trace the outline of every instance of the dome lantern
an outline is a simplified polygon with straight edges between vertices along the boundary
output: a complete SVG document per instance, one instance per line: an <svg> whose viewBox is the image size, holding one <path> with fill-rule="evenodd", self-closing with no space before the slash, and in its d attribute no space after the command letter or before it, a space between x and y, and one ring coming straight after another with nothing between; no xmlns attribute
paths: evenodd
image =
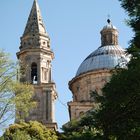
<svg viewBox="0 0 140 140"><path fill-rule="evenodd" d="M110 20L109 18L107 21L108 24L105 26L103 28L100 33L101 33L101 46L112 45L118 45L118 31L116 27L112 25L111 21Z"/></svg>

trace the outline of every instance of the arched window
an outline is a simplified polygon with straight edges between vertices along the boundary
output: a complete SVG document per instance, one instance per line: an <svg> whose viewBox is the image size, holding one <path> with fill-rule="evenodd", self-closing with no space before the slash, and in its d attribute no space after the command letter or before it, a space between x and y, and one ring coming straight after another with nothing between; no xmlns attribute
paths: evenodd
<svg viewBox="0 0 140 140"><path fill-rule="evenodd" d="M37 64L36 63L32 63L31 68L31 80L33 84L37 84L37 77L38 79L37 70Z"/></svg>

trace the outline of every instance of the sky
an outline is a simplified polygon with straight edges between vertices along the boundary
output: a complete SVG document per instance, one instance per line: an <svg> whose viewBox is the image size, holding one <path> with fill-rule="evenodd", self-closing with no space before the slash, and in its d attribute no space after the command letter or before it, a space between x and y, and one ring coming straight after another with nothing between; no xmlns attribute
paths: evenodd
<svg viewBox="0 0 140 140"><path fill-rule="evenodd" d="M68 87L68 82L74 77L79 66L82 62L88 55L99 47L101 43L100 36L100 31L107 23L106 21L109 14L113 25L115 25L119 31L119 43L123 48L127 48L130 39L132 38L133 34L132 30L126 25L127 13L122 9L118 0L38 0L39 5L41 10L43 19L46 26L46 29L50 37L51 41L51 47L55 55L55 59L53 61L53 79L56 84L58 94L58 98L56 102L55 108L56 120L58 124L59 131L63 124L69 121L69 116L68 111L67 102L72 100L72 94ZM34 0L0 0L0 48L2 48L11 55L11 59L16 62L17 61L16 54L19 50L20 42L20 37L22 36L30 11Z"/></svg>

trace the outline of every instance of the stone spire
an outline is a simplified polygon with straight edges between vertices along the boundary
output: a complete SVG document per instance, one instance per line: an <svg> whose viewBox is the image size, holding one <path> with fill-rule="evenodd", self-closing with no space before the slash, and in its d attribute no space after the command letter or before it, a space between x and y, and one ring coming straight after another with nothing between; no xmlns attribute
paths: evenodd
<svg viewBox="0 0 140 140"><path fill-rule="evenodd" d="M107 25L103 27L103 29L101 31L101 46L116 45L118 45L118 31L116 27L112 25L111 21L109 18L107 21Z"/></svg>
<svg viewBox="0 0 140 140"><path fill-rule="evenodd" d="M39 6L37 2L37 0L34 0L32 8L27 22L26 27L24 32L23 37L26 36L30 35L39 34L46 36L47 36L46 30L45 28L41 14L41 12Z"/></svg>
<svg viewBox="0 0 140 140"><path fill-rule="evenodd" d="M32 48L43 48L47 50L50 50L50 39L46 31L43 21L41 14L41 12L39 6L37 2L37 0L34 0L32 8L29 16L28 19L24 32L21 38L21 42L20 49L21 50Z"/></svg>

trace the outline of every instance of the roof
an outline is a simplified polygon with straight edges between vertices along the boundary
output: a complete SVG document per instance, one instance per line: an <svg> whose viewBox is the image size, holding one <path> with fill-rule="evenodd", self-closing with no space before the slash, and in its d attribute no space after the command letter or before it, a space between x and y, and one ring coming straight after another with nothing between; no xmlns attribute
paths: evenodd
<svg viewBox="0 0 140 140"><path fill-rule="evenodd" d="M111 24L107 24L107 25L103 27L103 31L105 29L117 29L115 26L110 23Z"/></svg>
<svg viewBox="0 0 140 140"><path fill-rule="evenodd" d="M96 50L91 53L81 64L77 71L76 76L78 76L84 73L91 71L99 70L104 69L113 69L117 66L119 65L121 67L126 67L126 63L129 61L129 57L126 54L125 50L121 48L118 44L118 31L116 27L111 23L110 19L107 20L108 24L106 26L105 25L101 31L101 46Z"/></svg>
<svg viewBox="0 0 140 140"><path fill-rule="evenodd" d="M45 36L47 35L45 27L43 21L41 14L41 12L39 6L37 2L37 0L34 0L32 8L29 16L28 19L25 29L23 36L29 35L32 34L38 34L36 33L40 34L38 33L45 35Z"/></svg>
<svg viewBox="0 0 140 140"><path fill-rule="evenodd" d="M107 25L103 27L103 31L105 29L113 29L117 30L117 28L113 25L112 24L110 19L107 19L107 23L109 23Z"/></svg>
<svg viewBox="0 0 140 140"><path fill-rule="evenodd" d="M79 75L90 71L104 69L112 69L116 67L117 65L121 65L121 63L127 63L129 60L127 56L126 58L126 54L124 49L122 49L119 45L115 46L117 45L110 45L106 46L100 47L98 49L93 52L83 61L78 69L77 74L76 72L76 76L80 76Z"/></svg>

